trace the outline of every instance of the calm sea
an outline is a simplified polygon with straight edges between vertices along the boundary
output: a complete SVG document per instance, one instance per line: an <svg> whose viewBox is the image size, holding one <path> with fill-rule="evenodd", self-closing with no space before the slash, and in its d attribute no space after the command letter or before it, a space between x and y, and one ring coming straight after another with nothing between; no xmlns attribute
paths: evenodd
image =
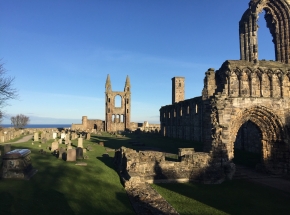
<svg viewBox="0 0 290 215"><path fill-rule="evenodd" d="M71 124L29 124L24 128L71 128ZM11 127L13 126L10 124L2 124L1 126L6 128Z"/></svg>

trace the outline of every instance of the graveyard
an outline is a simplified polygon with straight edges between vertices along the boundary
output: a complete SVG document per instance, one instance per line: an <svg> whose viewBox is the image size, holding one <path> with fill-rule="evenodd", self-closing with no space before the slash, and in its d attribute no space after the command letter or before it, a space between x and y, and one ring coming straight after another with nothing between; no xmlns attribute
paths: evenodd
<svg viewBox="0 0 290 215"><path fill-rule="evenodd" d="M57 144L59 153L62 149L67 152L67 148L77 149L80 144L78 138L72 138L71 143L63 141L56 144L54 139L44 141L31 139L22 143L11 143L11 150L18 149L27 149L31 151L31 162L33 167L38 172L28 180L1 178L0 183L0 202L1 214L130 214L136 214L130 202L129 197L124 188L113 162L115 150L123 146L136 150L158 150L165 153L166 160L176 161L178 148L183 147L194 147L196 151L201 150L201 143L165 137L154 134L138 133L139 134L129 133L124 135L105 133L98 133L82 139L83 151L83 157L76 160L78 151L73 161L67 161L55 151ZM208 185L194 182L177 184L176 183L154 184L150 185L170 203L179 214L246 214L282 214L287 214L289 210L289 193L241 179L228 181L218 185ZM2 160L4 150L3 142L0 146ZM144 214L150 214L150 208L146 208ZM51 147L55 147L52 152Z"/></svg>

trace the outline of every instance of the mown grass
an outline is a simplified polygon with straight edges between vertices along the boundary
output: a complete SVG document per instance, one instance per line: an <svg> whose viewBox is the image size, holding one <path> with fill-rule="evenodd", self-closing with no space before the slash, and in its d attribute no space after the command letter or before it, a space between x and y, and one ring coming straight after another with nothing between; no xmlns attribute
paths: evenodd
<svg viewBox="0 0 290 215"><path fill-rule="evenodd" d="M168 153L172 153L177 154L178 152L178 148L194 148L196 152L197 151L201 151L203 150L202 145L201 143L189 140L183 140L175 138L162 137L161 135L148 133L149 134L128 134L127 133L125 137L116 137L115 135L111 135L105 132L103 136L92 136L92 141L99 142L99 141L103 141L106 147L114 149L117 149L123 146L137 150L144 149L149 147L156 150L160 149L161 150ZM144 144L144 146L135 146L129 143L130 141L134 141L139 142Z"/></svg>
<svg viewBox="0 0 290 215"><path fill-rule="evenodd" d="M281 191L243 180L233 180L235 181L230 181L217 185L208 185L192 183L178 184L153 184L152 187L158 191L181 215L223 215L228 214L243 215L247 214L264 215L271 215L275 214L284 215L288 215L290 207L289 204L290 196Z"/></svg>
<svg viewBox="0 0 290 215"><path fill-rule="evenodd" d="M95 144L103 141L106 147L114 149L124 146L136 149L140 149L141 147L131 145L128 141L137 140L145 144L145 147L151 147L158 148L169 153L177 153L178 148L183 147L192 147L197 148L201 145L194 142L175 139L165 138L152 134L147 134L137 135L131 134L124 137L115 137L105 133L101 136L92 136L91 141L84 141L84 146L91 145L93 151L86 152L90 159L80 161L87 163L87 166L76 166L74 162L67 162L58 159L49 153L43 155L38 152L41 148L48 152L46 148L50 145L52 141L42 144L40 148L38 143L31 145L31 140L25 143L12 144L12 149L19 148L29 148L32 152L31 156L33 165L39 171L29 181L4 179L0 180L0 214L40 214L44 215L49 214L57 215L100 214L135 214L129 202L128 198L117 174L114 169L112 158L115 155L113 150L109 152L110 157L103 157L102 154L106 152L105 148ZM165 184L151 185L181 214L274 214L289 214L289 195L273 189L241 180L226 182L220 185L208 185L188 183L186 184ZM77 146L77 140L74 140L72 145ZM3 153L3 145L0 148Z"/></svg>
<svg viewBox="0 0 290 215"><path fill-rule="evenodd" d="M87 163L87 166L76 166L74 162L67 162L58 159L49 153L44 155L39 153L39 149L45 149L50 145L51 141L45 144L41 144L40 148L38 142L31 146L31 141L25 143L13 144L11 149L20 148L27 148L32 151L31 156L33 166L39 171L29 181L21 180L2 179L0 182L0 205L1 215L6 214L52 214L56 215L73 214L134 214L126 193L120 182L119 178L112 165L111 158L101 157L105 151L104 147L90 143L94 150L87 152L89 159L81 161ZM84 141L84 147L91 142ZM77 141L73 141L73 145L77 145ZM1 149L3 153L3 145Z"/></svg>

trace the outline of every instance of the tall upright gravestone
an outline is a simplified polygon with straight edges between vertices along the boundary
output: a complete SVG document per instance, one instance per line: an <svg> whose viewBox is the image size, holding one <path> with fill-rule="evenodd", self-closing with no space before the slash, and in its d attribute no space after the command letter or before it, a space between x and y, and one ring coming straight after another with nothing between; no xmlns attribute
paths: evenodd
<svg viewBox="0 0 290 215"><path fill-rule="evenodd" d="M78 147L83 148L83 138L78 138Z"/></svg>
<svg viewBox="0 0 290 215"><path fill-rule="evenodd" d="M34 133L34 141L38 141L39 139L38 133L36 133L38 132Z"/></svg>

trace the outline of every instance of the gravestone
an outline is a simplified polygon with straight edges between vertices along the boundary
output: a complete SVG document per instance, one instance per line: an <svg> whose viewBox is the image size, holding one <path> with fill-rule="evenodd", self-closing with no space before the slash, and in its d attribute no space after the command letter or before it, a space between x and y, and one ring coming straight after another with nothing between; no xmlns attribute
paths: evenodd
<svg viewBox="0 0 290 215"><path fill-rule="evenodd" d="M66 135L65 133L61 133L61 139L64 139Z"/></svg>
<svg viewBox="0 0 290 215"><path fill-rule="evenodd" d="M91 136L90 132L89 134L88 132L86 138L88 140L90 140Z"/></svg>
<svg viewBox="0 0 290 215"><path fill-rule="evenodd" d="M59 149L59 155L58 159L62 159L63 158L63 154L67 151L63 148L61 146Z"/></svg>
<svg viewBox="0 0 290 215"><path fill-rule="evenodd" d="M83 139L82 138L78 138L78 147L84 148L83 147Z"/></svg>
<svg viewBox="0 0 290 215"><path fill-rule="evenodd" d="M57 137L57 133L55 132L54 131L52 135L53 139L56 139Z"/></svg>
<svg viewBox="0 0 290 215"><path fill-rule="evenodd" d="M62 144L62 139L59 139L58 142L60 144Z"/></svg>
<svg viewBox="0 0 290 215"><path fill-rule="evenodd" d="M34 141L38 141L39 139L38 133L36 133L38 132L34 133Z"/></svg>
<svg viewBox="0 0 290 215"><path fill-rule="evenodd" d="M76 152L76 159L83 159L83 149L81 147L77 147Z"/></svg>
<svg viewBox="0 0 290 215"><path fill-rule="evenodd" d="M67 160L65 161L76 161L76 150L74 149L68 149L67 152Z"/></svg>
<svg viewBox="0 0 290 215"><path fill-rule="evenodd" d="M59 147L59 146L58 142L54 141L55 142L52 142L51 146L51 150L52 152L58 149Z"/></svg>
<svg viewBox="0 0 290 215"><path fill-rule="evenodd" d="M12 151L11 150L11 144L5 144L4 147L4 155L8 152Z"/></svg>
<svg viewBox="0 0 290 215"><path fill-rule="evenodd" d="M69 149L72 149L71 143L68 143L67 147L67 151Z"/></svg>
<svg viewBox="0 0 290 215"><path fill-rule="evenodd" d="M16 149L14 150L9 152L4 155L2 159L3 160L2 171L2 177L5 178L13 178L24 179L28 179L34 175L37 171L38 170L33 169L31 162L31 158L30 157L31 151L27 149Z"/></svg>

